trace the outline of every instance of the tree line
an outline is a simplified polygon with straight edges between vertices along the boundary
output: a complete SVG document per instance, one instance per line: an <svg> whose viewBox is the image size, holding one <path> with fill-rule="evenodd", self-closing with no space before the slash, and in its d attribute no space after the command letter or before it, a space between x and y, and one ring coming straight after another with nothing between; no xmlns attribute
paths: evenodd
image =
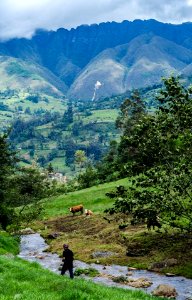
<svg viewBox="0 0 192 300"><path fill-rule="evenodd" d="M8 225L18 227L22 221L27 223L39 216L42 210L42 206L39 201L43 198L49 195L51 188L51 182L48 181L46 176L41 173L39 169L32 165L31 167L27 168L19 167L18 162L17 154L10 148L8 141L8 134L0 135L0 166L1 164L0 173L0 226L4 229L6 229Z"/></svg>

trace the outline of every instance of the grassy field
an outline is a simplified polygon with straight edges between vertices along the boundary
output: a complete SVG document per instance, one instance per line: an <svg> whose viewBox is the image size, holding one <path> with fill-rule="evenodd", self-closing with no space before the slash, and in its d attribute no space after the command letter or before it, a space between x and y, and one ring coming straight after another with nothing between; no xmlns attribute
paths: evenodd
<svg viewBox="0 0 192 300"><path fill-rule="evenodd" d="M62 277L42 268L41 266L36 263L30 263L10 255L18 253L18 244L14 239L4 232L0 232L0 300L12 300L14 299L29 300L33 299L38 300L72 300L109 300L147 300L158 299L156 298L138 291L125 290L114 288L110 288L87 281L82 279L76 278L72 280L67 277Z"/></svg>
<svg viewBox="0 0 192 300"><path fill-rule="evenodd" d="M103 110L98 110L92 111L92 115L85 118L84 119L85 123L87 123L91 121L106 122L112 122L114 123L117 118L118 114L118 110L116 109L107 109Z"/></svg>
<svg viewBox="0 0 192 300"><path fill-rule="evenodd" d="M96 213L102 213L104 209L105 209L111 206L114 200L109 199L105 194L113 189L119 185L124 185L129 186L130 182L127 178L116 181L104 184L102 184L85 189L69 193L66 195L57 196L52 198L45 201L45 218L48 218L58 216L62 216L69 213L68 207L79 204L83 204L85 208L91 209Z"/></svg>
<svg viewBox="0 0 192 300"><path fill-rule="evenodd" d="M65 157L66 148L63 154L59 149L58 144L62 141L62 145L66 140L71 141L71 149L75 151L79 149L87 147L89 157L99 159L98 156L103 154L109 145L109 140L119 138L114 124L118 114L118 109L89 110L90 116L86 116L84 111L80 112L74 107L74 114L73 112L74 121L67 129L60 127L62 122L61 116L62 116L67 107L67 100L58 96L58 98L41 93L38 97L38 103L29 100L31 95L25 91L18 90L12 95L6 97L0 95L0 101L7 111L0 111L0 128L8 127L14 119L19 118L24 121L30 121L37 118L42 121L46 122L43 115L46 111L57 112L61 115L54 120L42 125L33 125L35 135L30 136L29 132L25 128L21 135L26 136L24 140L19 141L18 136L13 142L16 147L22 149L22 154L21 159L30 163L33 161L33 154L29 155L29 146L33 144L34 150L34 156L41 159L40 165L46 167L50 163L51 163L56 172L62 172L68 177L74 176L74 163L72 158L70 167L66 165ZM80 120L81 123L73 134L73 125L75 127ZM49 156L51 151L56 151L52 160ZM101 149L102 154L98 154L98 149Z"/></svg>
<svg viewBox="0 0 192 300"><path fill-rule="evenodd" d="M66 102L64 102L58 95L58 98L52 96L48 96L43 94L41 94L42 97L46 97L47 101L40 100L38 103L33 103L33 102L26 99L28 95L30 94L26 93L19 92L17 98L13 97L8 99L2 99L1 101L9 107L13 111L18 108L18 106L22 107L22 110L25 111L25 109L29 107L31 111L32 112L36 111L34 110L42 109L50 111L57 111L64 112L66 109Z"/></svg>

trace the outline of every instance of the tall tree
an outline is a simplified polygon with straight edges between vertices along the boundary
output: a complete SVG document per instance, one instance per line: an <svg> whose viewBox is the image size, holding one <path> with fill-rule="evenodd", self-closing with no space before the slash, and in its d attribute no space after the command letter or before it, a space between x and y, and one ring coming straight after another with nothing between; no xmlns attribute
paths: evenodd
<svg viewBox="0 0 192 300"><path fill-rule="evenodd" d="M81 150L77 150L75 153L75 162L78 166L79 164L80 170L83 166L83 165L87 159L85 152L86 151Z"/></svg>
<svg viewBox="0 0 192 300"><path fill-rule="evenodd" d="M125 131L120 143L122 151L126 149L127 156L126 167L134 173L141 173L127 193L120 196L116 191L112 193L112 197L116 199L114 206L110 211L113 212L121 211L132 215L134 219L140 219L154 220L159 216L170 225L191 230L192 222L192 188L191 184L192 178L192 161L191 157L192 149L192 106L191 89L186 89L180 84L178 79L172 77L168 79L164 79L164 87L160 92L158 99L161 102L159 108L155 114L143 117L132 127L132 133L127 136Z"/></svg>
<svg viewBox="0 0 192 300"><path fill-rule="evenodd" d="M4 135L0 135L0 187L0 223L3 228L6 228L7 225L13 216L13 211L8 208L8 204L7 204L10 185L10 181L9 179L12 174L14 171L14 164L16 160L14 154L10 149L7 142L7 136L6 134Z"/></svg>
<svg viewBox="0 0 192 300"><path fill-rule="evenodd" d="M62 126L65 130L66 128L66 127L72 123L73 123L73 106L71 101L69 101L67 105L67 108L65 112L64 113L62 120Z"/></svg>

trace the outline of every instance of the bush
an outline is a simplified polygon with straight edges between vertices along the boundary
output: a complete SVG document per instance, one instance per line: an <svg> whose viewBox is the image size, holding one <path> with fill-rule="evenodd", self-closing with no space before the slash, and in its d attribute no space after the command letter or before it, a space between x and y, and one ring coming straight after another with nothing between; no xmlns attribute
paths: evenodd
<svg viewBox="0 0 192 300"><path fill-rule="evenodd" d="M99 276L100 273L95 269L94 268L90 268L84 269L79 268L75 270L74 274L75 276L79 276L83 274L90 277L94 277Z"/></svg>

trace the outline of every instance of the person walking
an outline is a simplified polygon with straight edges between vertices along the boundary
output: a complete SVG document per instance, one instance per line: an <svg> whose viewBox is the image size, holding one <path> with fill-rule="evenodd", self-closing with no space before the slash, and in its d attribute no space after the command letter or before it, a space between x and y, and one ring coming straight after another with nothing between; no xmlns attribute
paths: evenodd
<svg viewBox="0 0 192 300"><path fill-rule="evenodd" d="M72 251L70 250L68 245L66 244L64 244L63 247L64 251L63 252L63 263L64 261L61 271L61 275L64 275L67 270L69 271L70 277L72 279L74 278L73 269L73 260L74 255Z"/></svg>

